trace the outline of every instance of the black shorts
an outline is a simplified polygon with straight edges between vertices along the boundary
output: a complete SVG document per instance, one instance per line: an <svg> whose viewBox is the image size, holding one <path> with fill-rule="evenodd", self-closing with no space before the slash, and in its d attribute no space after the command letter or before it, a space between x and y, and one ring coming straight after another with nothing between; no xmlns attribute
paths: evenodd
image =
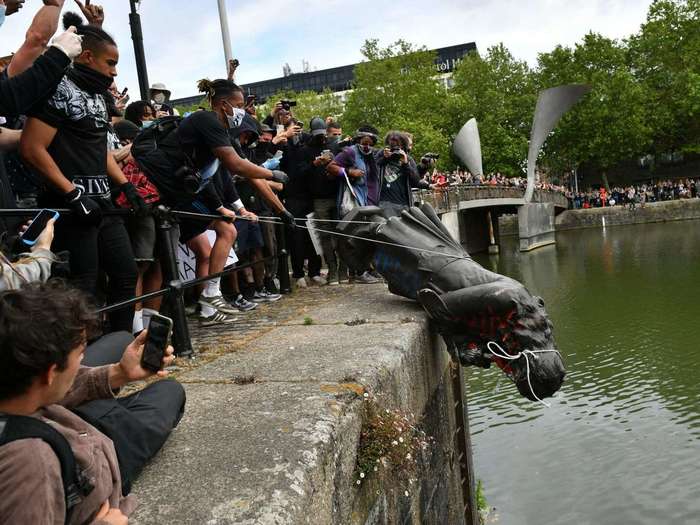
<svg viewBox="0 0 700 525"><path fill-rule="evenodd" d="M184 244L209 229L212 220L200 220L179 218L180 230L180 242ZM175 206L173 210L180 211L212 215L219 215L216 211L211 210L201 201L196 200L189 203Z"/></svg>
<svg viewBox="0 0 700 525"><path fill-rule="evenodd" d="M234 223L238 234L236 242L235 252L238 254L245 254L252 250L263 247L264 245L262 231L259 223L241 219L237 219Z"/></svg>

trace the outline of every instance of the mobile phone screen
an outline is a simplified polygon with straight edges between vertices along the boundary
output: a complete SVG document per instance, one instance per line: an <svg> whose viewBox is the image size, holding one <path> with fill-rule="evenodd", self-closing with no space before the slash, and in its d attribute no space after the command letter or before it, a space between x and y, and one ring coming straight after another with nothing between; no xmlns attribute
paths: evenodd
<svg viewBox="0 0 700 525"><path fill-rule="evenodd" d="M47 209L43 209L35 216L27 230L21 236L22 240L25 244L32 245L36 243L36 241L46 227L48 221L55 217L57 218L59 214L55 211Z"/></svg>
<svg viewBox="0 0 700 525"><path fill-rule="evenodd" d="M169 341L173 323L170 318L159 315L152 315L148 329L148 332L142 356L141 363L142 367L148 370L155 372L161 369L162 365L162 361Z"/></svg>

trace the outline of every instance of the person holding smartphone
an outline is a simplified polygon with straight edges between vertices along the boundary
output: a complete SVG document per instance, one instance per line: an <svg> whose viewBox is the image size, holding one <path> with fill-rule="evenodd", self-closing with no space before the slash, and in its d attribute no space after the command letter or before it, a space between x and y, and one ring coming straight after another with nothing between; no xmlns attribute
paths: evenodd
<svg viewBox="0 0 700 525"><path fill-rule="evenodd" d="M31 246L29 253L23 253L18 262L13 263L0 251L0 291L17 289L28 283L37 282L46 282L51 275L51 266L57 257L50 251L54 235L54 227L55 219L50 219L36 240ZM31 223L22 227L22 232L26 232Z"/></svg>
<svg viewBox="0 0 700 525"><path fill-rule="evenodd" d="M0 523L27 524L52 523L95 523L115 525L126 524L137 503L129 493L131 484L143 467L161 448L184 413L185 394L181 384L171 380L158 381L129 396L114 398L121 388L132 382L168 375L164 369L173 362L173 349L167 345L167 339L160 338L160 363L144 368L143 352L148 338L146 331L127 345L118 361L94 367L80 366L86 351L86 341L98 328L99 320L84 294L57 281L44 284L34 284L19 290L0 293L0 385L0 420L3 430L0 434ZM47 441L31 437L8 440L5 431L23 418L34 420L33 424L48 427L60 435L68 447L79 472L76 498L67 498L57 453Z"/></svg>

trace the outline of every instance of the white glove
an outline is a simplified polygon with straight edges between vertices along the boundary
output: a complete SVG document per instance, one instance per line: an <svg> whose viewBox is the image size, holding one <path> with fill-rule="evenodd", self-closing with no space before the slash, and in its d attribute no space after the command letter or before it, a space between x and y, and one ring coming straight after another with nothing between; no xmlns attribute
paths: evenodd
<svg viewBox="0 0 700 525"><path fill-rule="evenodd" d="M81 54L82 50L82 36L76 34L76 28L72 25L63 33L53 39L51 43L51 46L58 48L72 60Z"/></svg>

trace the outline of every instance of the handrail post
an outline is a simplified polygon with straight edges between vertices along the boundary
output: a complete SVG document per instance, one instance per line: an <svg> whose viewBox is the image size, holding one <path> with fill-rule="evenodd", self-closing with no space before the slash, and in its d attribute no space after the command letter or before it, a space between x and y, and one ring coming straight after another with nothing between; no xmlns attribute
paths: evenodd
<svg viewBox="0 0 700 525"><path fill-rule="evenodd" d="M173 346L175 350L175 355L179 357L195 357L191 342L185 309L182 283L179 278L179 274L177 266L176 249L172 236L174 225L168 209L164 206L158 206L155 215L162 248L160 261L162 266L163 279L171 291L164 298L162 310L166 312L173 320Z"/></svg>

